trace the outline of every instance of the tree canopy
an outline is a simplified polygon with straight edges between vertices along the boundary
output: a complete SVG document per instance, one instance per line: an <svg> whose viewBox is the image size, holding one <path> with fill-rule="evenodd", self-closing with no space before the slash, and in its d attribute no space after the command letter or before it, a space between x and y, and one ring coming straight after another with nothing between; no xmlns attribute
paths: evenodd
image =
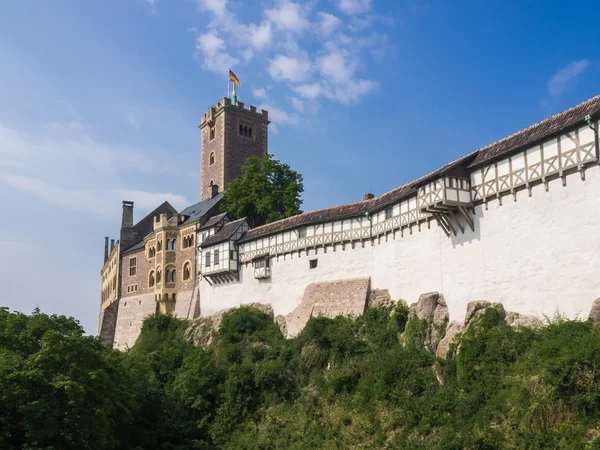
<svg viewBox="0 0 600 450"><path fill-rule="evenodd" d="M291 169L289 165L274 159L270 153L261 158L255 157L250 157L242 168L243 174L240 178L232 181L228 184L224 199L226 211L235 219L247 217L251 226L259 226L301 213L300 209L302 202L300 196L304 189L302 175Z"/></svg>
<svg viewBox="0 0 600 450"><path fill-rule="evenodd" d="M146 318L136 345L126 354L104 347L96 337L86 336L75 319L35 312L29 316L0 309L0 448L9 450L132 449L142 450L227 449L396 449L437 450L600 449L600 330L590 321L566 320L558 317L539 328L511 328L495 308L488 308L451 347L448 360L438 360L424 341L423 321L408 315L408 306L400 302L394 306L369 309L357 319L312 317L297 338L285 339L271 316L246 306L224 314L218 333L206 348L192 346L184 334L189 323L167 315Z"/></svg>

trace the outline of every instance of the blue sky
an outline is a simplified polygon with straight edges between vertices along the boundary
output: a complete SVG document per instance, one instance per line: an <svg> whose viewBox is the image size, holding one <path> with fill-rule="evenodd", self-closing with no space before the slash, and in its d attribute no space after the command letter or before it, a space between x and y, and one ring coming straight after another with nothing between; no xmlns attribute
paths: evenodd
<svg viewBox="0 0 600 450"><path fill-rule="evenodd" d="M29 313L38 304L45 312L71 315L78 318L89 333L96 333L104 236L118 237L122 199L135 201L136 220L166 199L179 209L199 200L199 120L204 111L226 94L227 70L231 66L243 83L238 92L240 100L269 110L271 121L270 152L303 174L305 181L304 210L309 210L359 200L368 191L377 195L428 172L453 159L600 93L600 54L597 35L600 2L412 2L373 0L168 0L43 1L2 2L0 9L0 203L3 213L0 223L0 304Z"/></svg>

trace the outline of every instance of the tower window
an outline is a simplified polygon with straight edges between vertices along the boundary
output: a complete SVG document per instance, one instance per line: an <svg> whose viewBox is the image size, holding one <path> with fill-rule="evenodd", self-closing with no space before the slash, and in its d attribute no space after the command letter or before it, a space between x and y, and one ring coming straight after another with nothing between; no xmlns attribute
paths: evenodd
<svg viewBox="0 0 600 450"><path fill-rule="evenodd" d="M191 270L190 263L185 263L183 270L183 280L189 280L191 275Z"/></svg>
<svg viewBox="0 0 600 450"><path fill-rule="evenodd" d="M135 257L131 257L129 260L129 266L130 264L129 271L129 276L135 276L137 272L137 258Z"/></svg>
<svg viewBox="0 0 600 450"><path fill-rule="evenodd" d="M210 140L213 140L215 137L215 127L213 126L214 127L210 127Z"/></svg>
<svg viewBox="0 0 600 450"><path fill-rule="evenodd" d="M215 153L213 152L211 152L209 159L209 164L212 165L215 163Z"/></svg>

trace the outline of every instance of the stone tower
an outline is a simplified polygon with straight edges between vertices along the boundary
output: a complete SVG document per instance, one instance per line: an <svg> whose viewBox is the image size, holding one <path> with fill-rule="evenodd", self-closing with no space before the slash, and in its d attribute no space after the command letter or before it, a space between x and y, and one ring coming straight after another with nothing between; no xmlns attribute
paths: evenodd
<svg viewBox="0 0 600 450"><path fill-rule="evenodd" d="M225 190L228 183L242 175L241 169L247 158L252 156L263 157L268 151L268 112L264 110L259 111L253 106L246 108L242 102L232 103L230 98L224 98L215 106L210 108L202 117L200 126L201 132L201 181L200 197L201 201L208 199L220 192Z"/></svg>

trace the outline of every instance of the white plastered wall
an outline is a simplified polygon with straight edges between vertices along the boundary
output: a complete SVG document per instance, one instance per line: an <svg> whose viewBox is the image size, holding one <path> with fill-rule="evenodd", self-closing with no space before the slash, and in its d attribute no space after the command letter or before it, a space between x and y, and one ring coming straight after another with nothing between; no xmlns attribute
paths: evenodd
<svg viewBox="0 0 600 450"><path fill-rule="evenodd" d="M563 187L561 178L550 181L547 193L544 184L533 186L531 198L526 189L518 191L516 203L509 193L502 198L502 207L497 199L489 200L487 211L484 205L476 206L475 232L467 228L465 233L448 238L433 220L429 230L425 224L419 233L416 225L412 227L412 235L405 229L403 239L398 232L395 239L382 237L380 242L351 245L321 248L304 253L299 257L297 253L271 258L271 279L254 280L252 265L242 266L239 283L209 286L205 281L201 282L201 314L206 315L221 309L252 302L271 303L276 314L287 314L299 304L306 286L312 282L370 276L373 288L388 289L394 299L402 298L411 303L423 292L440 291L445 295L452 320L461 320L464 316L466 305L471 300L501 301L507 309L527 314L553 315L557 310L569 316L586 315L594 299L600 296L600 171L596 164L585 170L586 180L582 181L578 172L566 177L567 185ZM318 268L309 269L309 260L317 257Z"/></svg>

